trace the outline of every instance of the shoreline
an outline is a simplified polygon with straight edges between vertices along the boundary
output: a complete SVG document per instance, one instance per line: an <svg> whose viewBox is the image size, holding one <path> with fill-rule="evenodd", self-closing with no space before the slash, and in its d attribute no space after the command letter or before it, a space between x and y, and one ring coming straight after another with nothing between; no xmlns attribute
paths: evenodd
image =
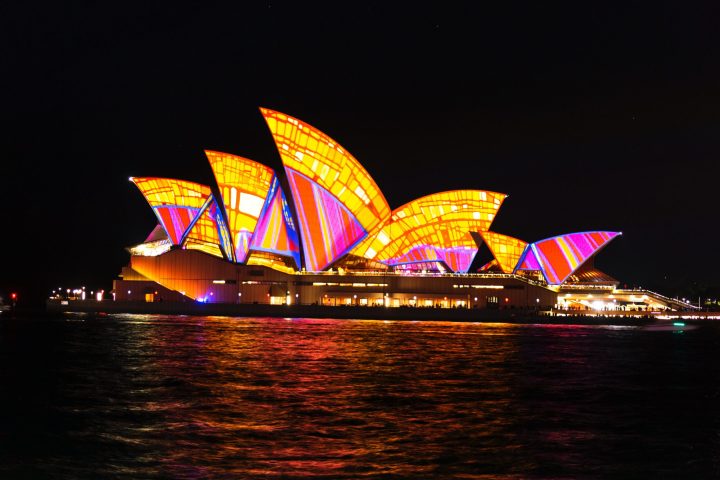
<svg viewBox="0 0 720 480"><path fill-rule="evenodd" d="M292 305L197 303L155 302L71 301L63 305L61 301L47 300L45 313L54 314L67 312L95 314L100 316L113 313L203 316L302 318L411 321L443 321L489 323L552 324L639 326L665 323L681 319L685 322L718 321L712 318L704 318L682 319L685 314L697 317L697 312L674 312L670 315L658 319L659 315L641 312L613 312L621 314L606 314L602 313L589 315L582 312L554 312L533 310L511 309L492 310L484 309L457 309L393 307ZM716 318L720 318L720 313L715 312Z"/></svg>

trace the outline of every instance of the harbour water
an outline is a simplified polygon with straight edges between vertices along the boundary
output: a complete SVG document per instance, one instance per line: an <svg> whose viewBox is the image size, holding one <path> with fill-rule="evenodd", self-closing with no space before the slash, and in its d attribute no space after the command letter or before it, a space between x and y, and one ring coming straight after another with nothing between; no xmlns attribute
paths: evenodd
<svg viewBox="0 0 720 480"><path fill-rule="evenodd" d="M397 479L718 478L720 471L720 326L707 324L691 328L653 330L646 327L496 324L309 319L202 317L121 314L97 317L81 313L47 318L0 319L0 479L42 479L277 479Z"/></svg>

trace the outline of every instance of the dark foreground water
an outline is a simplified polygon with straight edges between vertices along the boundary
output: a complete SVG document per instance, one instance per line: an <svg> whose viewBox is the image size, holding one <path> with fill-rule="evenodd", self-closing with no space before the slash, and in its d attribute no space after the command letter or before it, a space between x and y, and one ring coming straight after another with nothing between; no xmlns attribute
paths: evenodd
<svg viewBox="0 0 720 480"><path fill-rule="evenodd" d="M720 476L720 327L704 326L688 331L648 331L642 328L324 320L250 319L117 315L104 318L0 319L0 478L135 479L174 478L190 479L319 478L421 479L430 478L492 479L539 478L712 478Z"/></svg>

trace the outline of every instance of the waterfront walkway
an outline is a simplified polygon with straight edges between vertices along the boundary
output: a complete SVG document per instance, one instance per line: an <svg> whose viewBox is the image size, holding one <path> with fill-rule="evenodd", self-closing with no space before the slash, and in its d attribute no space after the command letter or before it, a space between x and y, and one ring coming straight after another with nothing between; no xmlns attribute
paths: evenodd
<svg viewBox="0 0 720 480"><path fill-rule="evenodd" d="M216 316L358 319L381 320L430 320L480 322L588 324L638 325L659 321L676 319L720 320L720 312L702 312L692 311L682 312L606 311L578 310L572 311L558 310L486 309L344 306L246 304L230 304L187 302L124 302L83 300L71 301L48 300L46 306L48 312L81 312L102 314L117 313Z"/></svg>

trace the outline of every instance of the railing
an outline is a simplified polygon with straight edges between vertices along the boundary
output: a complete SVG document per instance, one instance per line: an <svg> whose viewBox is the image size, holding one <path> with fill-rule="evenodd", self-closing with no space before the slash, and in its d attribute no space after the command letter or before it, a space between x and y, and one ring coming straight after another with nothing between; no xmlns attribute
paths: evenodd
<svg viewBox="0 0 720 480"><path fill-rule="evenodd" d="M615 290L615 285L605 285L583 284L563 284L561 286L563 290Z"/></svg>
<svg viewBox="0 0 720 480"><path fill-rule="evenodd" d="M683 301L679 299L668 297L659 293L651 291L646 289L638 288L634 288L632 289L620 289L614 290L618 293L637 293L648 294L667 302L672 303L694 309L699 310L702 308L689 302Z"/></svg>

